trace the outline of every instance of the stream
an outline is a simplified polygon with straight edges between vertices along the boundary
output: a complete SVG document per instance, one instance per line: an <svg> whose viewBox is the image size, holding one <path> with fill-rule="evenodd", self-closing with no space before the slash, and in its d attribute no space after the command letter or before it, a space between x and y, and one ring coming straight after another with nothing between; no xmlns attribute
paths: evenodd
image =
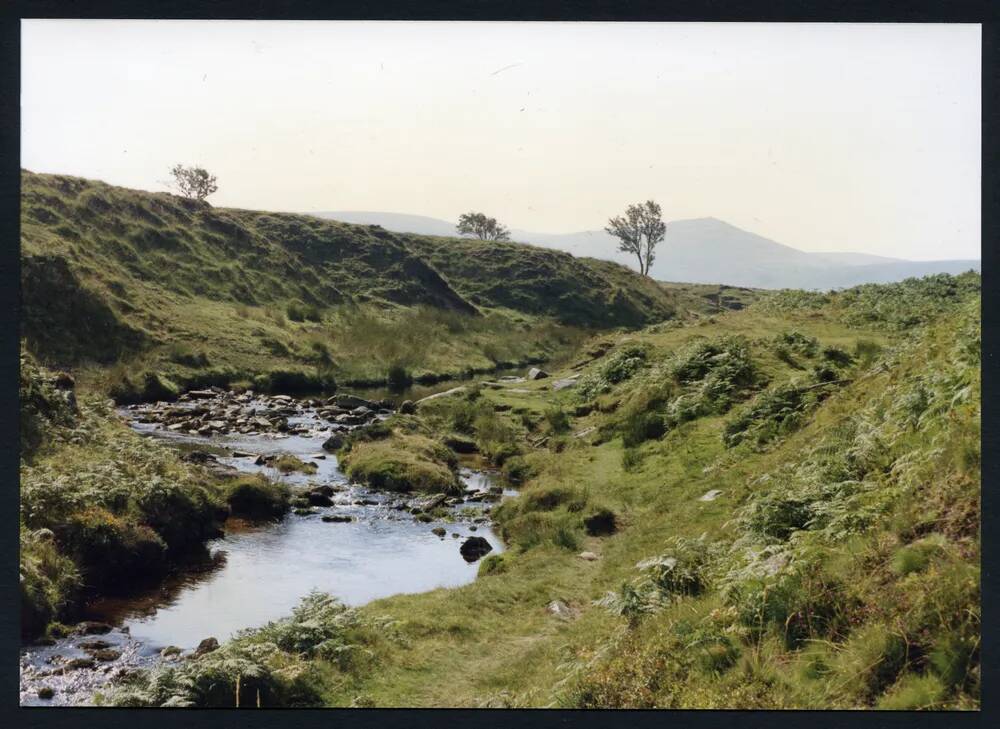
<svg viewBox="0 0 1000 729"><path fill-rule="evenodd" d="M504 547L490 525L491 504L516 492L498 486L495 473L466 458L458 472L467 494L446 504L449 516L423 523L410 512L422 499L416 495L377 492L349 482L339 468L336 456L321 447L331 433L357 427L335 423L316 400L297 401L256 395L235 406L251 415L284 405L283 432L213 432L202 434L180 428L169 429L158 416L165 404L131 406L120 411L136 431L203 458L208 454L213 467L249 473L259 472L288 483L294 493L322 485L331 487L333 505L314 507L309 515L288 514L280 521L254 525L231 517L224 526L224 536L208 542L202 555L155 587L121 596L96 598L84 606L81 628L49 645L30 645L21 650L20 700L22 705L76 705L89 703L94 694L131 671L185 658L207 637L224 642L242 629L258 627L285 616L312 590L326 591L352 607L398 593L414 593L473 582L479 565L462 556L459 547L470 536L484 537L496 554ZM317 466L317 472L283 474L259 457L288 453ZM198 407L196 402L170 406L170 413ZM369 422L388 415L388 411L366 413ZM353 519L348 522L322 521L333 514Z"/></svg>

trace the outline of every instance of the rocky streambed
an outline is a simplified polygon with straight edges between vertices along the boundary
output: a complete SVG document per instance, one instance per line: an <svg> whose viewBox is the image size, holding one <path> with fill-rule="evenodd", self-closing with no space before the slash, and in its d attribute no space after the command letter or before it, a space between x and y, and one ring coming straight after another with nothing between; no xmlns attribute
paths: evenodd
<svg viewBox="0 0 1000 729"><path fill-rule="evenodd" d="M350 483L338 467L336 456L322 447L349 430L390 415L393 403L345 395L324 399L308 399L208 390L189 393L177 402L136 405L121 410L137 431L173 444L191 458L221 473L261 473L288 483L300 506L279 522L251 524L230 518L221 537L208 543L204 555L154 588L120 597L105 597L85 605L85 620L69 636L21 650L21 704L68 705L90 703L94 695L131 671L180 660L212 649L242 629L256 627L289 614L300 599L314 589L330 593L349 605L360 605L380 597L460 585L475 580L480 557L502 549L502 543L491 528L490 513L495 502L514 493L499 486L493 473L468 460L459 475L467 490L460 496L386 494ZM286 454L312 466L303 471L283 472L279 465Z"/></svg>

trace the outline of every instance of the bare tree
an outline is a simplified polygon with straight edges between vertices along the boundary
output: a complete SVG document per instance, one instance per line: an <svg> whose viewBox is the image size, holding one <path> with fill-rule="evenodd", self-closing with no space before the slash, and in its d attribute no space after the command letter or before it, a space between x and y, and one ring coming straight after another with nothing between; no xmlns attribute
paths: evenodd
<svg viewBox="0 0 1000 729"><path fill-rule="evenodd" d="M510 239L510 234L508 229L494 218L490 218L482 213L470 212L460 216L457 227L458 232L463 235L472 235L481 240L506 241Z"/></svg>
<svg viewBox="0 0 1000 729"><path fill-rule="evenodd" d="M644 203L628 206L624 215L611 218L605 230L619 240L619 250L636 255L638 260L640 273L647 276L655 257L655 248L664 239L666 226L661 217L661 208L656 202L649 200Z"/></svg>
<svg viewBox="0 0 1000 729"><path fill-rule="evenodd" d="M177 164L169 171L173 178L172 186L186 197L203 201L208 196L216 192L218 188L216 184L217 178L202 167L187 167Z"/></svg>

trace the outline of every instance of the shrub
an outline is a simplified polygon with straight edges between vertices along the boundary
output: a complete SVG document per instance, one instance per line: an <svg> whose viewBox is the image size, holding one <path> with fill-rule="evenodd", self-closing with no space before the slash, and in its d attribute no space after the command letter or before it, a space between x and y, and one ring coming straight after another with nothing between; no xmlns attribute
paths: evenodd
<svg viewBox="0 0 1000 729"><path fill-rule="evenodd" d="M934 556L942 553L947 540L943 535L936 534L928 536L909 545L903 546L894 553L891 564L893 572L900 576L923 571Z"/></svg>
<svg viewBox="0 0 1000 729"><path fill-rule="evenodd" d="M50 622L60 617L66 607L73 603L82 584L78 569L71 559L59 553L53 540L27 530L22 527L20 537L20 586L21 614L20 623L22 636L28 640L42 633Z"/></svg>
<svg viewBox="0 0 1000 729"><path fill-rule="evenodd" d="M100 508L91 508L71 517L68 522L59 529L58 535L59 541L80 567L88 585L99 586L106 588L122 587L130 581L147 581L162 574L166 565L166 544L151 528L137 525Z"/></svg>
<svg viewBox="0 0 1000 729"><path fill-rule="evenodd" d="M791 351L810 358L816 355L819 347L819 343L817 339L793 330L791 331L782 332L774 337L773 342L775 349L783 349L786 351Z"/></svg>
<svg viewBox="0 0 1000 729"><path fill-rule="evenodd" d="M873 341L865 339L860 339L855 342L854 351L854 357L863 369L871 366L882 350L881 346L877 343Z"/></svg>
<svg viewBox="0 0 1000 729"><path fill-rule="evenodd" d="M851 355L841 348L834 346L827 346L822 351L822 358L838 367L844 367L852 363L853 359Z"/></svg>
<svg viewBox="0 0 1000 729"><path fill-rule="evenodd" d="M886 626L878 623L870 623L854 631L835 657L835 667L839 674L850 678L844 689L848 694L866 701L873 699L894 683L907 662L907 644L903 637Z"/></svg>
<svg viewBox="0 0 1000 729"><path fill-rule="evenodd" d="M501 533L505 540L524 549L529 549L538 545L549 544L568 550L579 550L581 535L581 528L579 520L574 518L568 511L529 511L503 521L501 525Z"/></svg>
<svg viewBox="0 0 1000 729"><path fill-rule="evenodd" d="M645 365L647 356L646 349L637 345L625 345L606 358L601 366L595 371L581 378L576 389L580 397L584 399L590 399L599 394L607 392L615 385L631 378Z"/></svg>
<svg viewBox="0 0 1000 729"><path fill-rule="evenodd" d="M640 574L630 582L624 583L619 591L608 593L596 603L615 613L627 617L631 623L646 613L656 612L672 600L681 597L700 594L708 585L708 572L717 555L717 547L703 535L696 539L677 536L667 541L669 549L660 555L637 563L636 568Z"/></svg>
<svg viewBox="0 0 1000 729"><path fill-rule="evenodd" d="M502 468L502 474L506 481L512 485L517 486L523 485L533 474L533 469L522 456L516 455L506 459Z"/></svg>
<svg viewBox="0 0 1000 729"><path fill-rule="evenodd" d="M287 474L295 472L301 472L307 474L313 474L317 472L318 468L315 463L307 462L303 461L295 456L290 454L281 454L273 463L273 467L283 474Z"/></svg>
<svg viewBox="0 0 1000 729"><path fill-rule="evenodd" d="M289 510L289 492L285 485L270 481L260 476L247 476L232 480L227 486L226 500L233 515L255 520L267 520L280 518Z"/></svg>
<svg viewBox="0 0 1000 729"><path fill-rule="evenodd" d="M946 694L946 688L936 676L930 675L905 674L893 687L880 698L877 704L878 709L897 711L931 710L939 708Z"/></svg>
<svg viewBox="0 0 1000 729"><path fill-rule="evenodd" d="M570 423L569 418L565 411L557 407L550 407L545 412L545 418L549 426L551 432L559 434L568 432L570 428Z"/></svg>
<svg viewBox="0 0 1000 729"><path fill-rule="evenodd" d="M629 415L621 425L623 444L626 449L631 449L649 440L662 438L666 431L666 425L663 416L654 413L640 412Z"/></svg>
<svg viewBox="0 0 1000 729"><path fill-rule="evenodd" d="M397 392L401 391L412 385L413 379L411 374L402 365L396 364L390 367L387 374L386 382L390 390Z"/></svg>
<svg viewBox="0 0 1000 729"><path fill-rule="evenodd" d="M298 300L293 300L287 304L285 312L289 320L298 322L309 321L318 322L322 321L322 314L319 308L313 304L306 304Z"/></svg>
<svg viewBox="0 0 1000 729"><path fill-rule="evenodd" d="M483 558L478 569L477 576L480 577L503 574L508 571L512 557L510 552L505 552L498 554L490 554Z"/></svg>
<svg viewBox="0 0 1000 729"><path fill-rule="evenodd" d="M622 467L625 472L631 473L636 471L641 467L644 460L644 456L640 450L636 448L625 448L622 453Z"/></svg>
<svg viewBox="0 0 1000 729"><path fill-rule="evenodd" d="M603 536L613 534L617 528L616 516L610 509L602 507L593 509L584 516L583 522L586 533L591 536Z"/></svg>
<svg viewBox="0 0 1000 729"><path fill-rule="evenodd" d="M217 522L220 518L222 505L201 486L160 479L154 479L139 493L134 496L134 505L141 517L142 522L152 528L172 551L182 551L218 533Z"/></svg>

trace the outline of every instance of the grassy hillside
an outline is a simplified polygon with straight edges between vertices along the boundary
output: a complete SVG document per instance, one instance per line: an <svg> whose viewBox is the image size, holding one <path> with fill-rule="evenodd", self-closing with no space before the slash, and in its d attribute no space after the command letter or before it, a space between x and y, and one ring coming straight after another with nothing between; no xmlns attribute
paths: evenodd
<svg viewBox="0 0 1000 729"><path fill-rule="evenodd" d="M579 339L573 328L635 327L672 317L675 311L670 294L622 267L526 246L398 235L376 227L350 225L308 216L217 208L164 193L139 192L73 177L22 172L22 255L23 335L30 349L48 363L77 367L125 362L126 368L111 375L111 384L140 396L148 378L186 385L251 380L278 371L277 380L299 380L315 387L337 380L384 380L390 366L403 367L417 374L446 374L550 357Z"/></svg>
<svg viewBox="0 0 1000 729"><path fill-rule="evenodd" d="M745 310L606 336L583 347L576 364L555 376L580 375L576 386L557 390L546 380L507 387L472 389L387 421L385 428L472 439L522 491L494 513L509 550L483 559L478 579L468 586L384 599L350 611L314 595L289 619L243 635L204 661L161 671L155 681L140 676L111 700L130 705L173 703L213 704L210 684L229 702L236 675L251 672L270 703L370 706L478 706L976 709L980 699L980 278L975 274L862 287L837 294L769 293Z"/></svg>

